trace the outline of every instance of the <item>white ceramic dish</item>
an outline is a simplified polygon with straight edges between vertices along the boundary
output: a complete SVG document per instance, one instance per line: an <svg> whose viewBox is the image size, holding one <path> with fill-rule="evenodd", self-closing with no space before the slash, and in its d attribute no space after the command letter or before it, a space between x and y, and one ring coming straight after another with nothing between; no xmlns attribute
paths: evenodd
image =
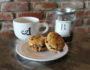
<svg viewBox="0 0 90 70"><path fill-rule="evenodd" d="M17 44L16 45L16 53L20 55L22 57L29 60L40 61L49 61L58 59L64 56L68 53L68 47L66 43L65 45L62 52L53 53L48 51L47 49L47 51L39 52L35 52L29 49L28 44L27 42L21 42Z"/></svg>

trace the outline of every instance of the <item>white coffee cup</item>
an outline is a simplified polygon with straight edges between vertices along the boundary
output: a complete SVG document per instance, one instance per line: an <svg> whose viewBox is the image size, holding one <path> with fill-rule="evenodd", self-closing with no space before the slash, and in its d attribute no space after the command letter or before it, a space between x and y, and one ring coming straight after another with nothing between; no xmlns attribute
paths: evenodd
<svg viewBox="0 0 90 70"><path fill-rule="evenodd" d="M14 32L17 38L21 39L22 40L27 40L30 36L39 34L43 34L47 32L49 28L47 24L41 24L39 23L39 19L35 17L19 17L21 18L17 18L13 20L13 24ZM43 27L41 26L46 27L45 30L41 31L40 32L40 28Z"/></svg>

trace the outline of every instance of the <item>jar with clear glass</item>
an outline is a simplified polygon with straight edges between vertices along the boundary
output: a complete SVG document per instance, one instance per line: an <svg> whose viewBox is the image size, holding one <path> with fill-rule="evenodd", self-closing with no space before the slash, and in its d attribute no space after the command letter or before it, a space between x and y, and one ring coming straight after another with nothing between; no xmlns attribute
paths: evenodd
<svg viewBox="0 0 90 70"><path fill-rule="evenodd" d="M55 32L59 33L63 38L64 38L65 42L69 42L72 41L73 35L73 30L76 18L75 14L76 10L77 9L67 8L63 8L65 9L58 8L58 9L54 11L54 15L53 19L54 17L53 21L54 19L55 28Z"/></svg>

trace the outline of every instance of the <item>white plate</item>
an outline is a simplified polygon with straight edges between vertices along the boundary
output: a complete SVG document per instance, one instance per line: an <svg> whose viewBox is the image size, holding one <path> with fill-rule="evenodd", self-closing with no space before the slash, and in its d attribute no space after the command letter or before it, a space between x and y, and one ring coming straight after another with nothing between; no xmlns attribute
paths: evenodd
<svg viewBox="0 0 90 70"><path fill-rule="evenodd" d="M22 57L29 60L40 61L48 61L55 60L62 57L68 53L68 47L66 43L65 45L62 52L54 53L50 52L47 50L48 51L39 52L35 52L29 49L28 44L27 42L21 42L17 44L16 45L16 53L20 55Z"/></svg>

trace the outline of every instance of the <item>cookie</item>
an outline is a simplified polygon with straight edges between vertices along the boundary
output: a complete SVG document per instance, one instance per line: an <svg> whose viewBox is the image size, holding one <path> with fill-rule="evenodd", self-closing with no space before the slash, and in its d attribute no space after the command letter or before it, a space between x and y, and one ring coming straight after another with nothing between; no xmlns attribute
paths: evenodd
<svg viewBox="0 0 90 70"><path fill-rule="evenodd" d="M44 51L47 49L45 45L45 37L41 35L34 35L36 36L31 36L28 40L29 48L32 50L37 52Z"/></svg>
<svg viewBox="0 0 90 70"><path fill-rule="evenodd" d="M49 51L54 52L61 51L63 48L65 44L64 40L62 36L55 32L50 32L47 37L45 41L45 44Z"/></svg>

